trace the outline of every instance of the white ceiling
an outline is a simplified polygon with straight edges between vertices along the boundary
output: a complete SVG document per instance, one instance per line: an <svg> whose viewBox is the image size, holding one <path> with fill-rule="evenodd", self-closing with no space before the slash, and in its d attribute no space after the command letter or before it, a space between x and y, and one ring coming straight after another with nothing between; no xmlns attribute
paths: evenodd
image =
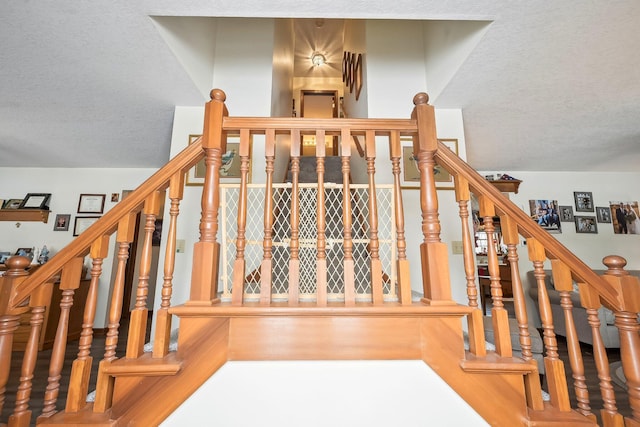
<svg viewBox="0 0 640 427"><path fill-rule="evenodd" d="M640 1L622 0L614 2L573 0L558 2L535 0L526 2L461 0L453 1L430 0L306 1L219 0L212 2L158 0L61 2L47 1L0 2L0 166L39 167L158 167L167 162L174 106L201 106L206 101L160 36L149 16L289 17L302 18L326 18L460 20L487 20L493 23L433 102L439 108L459 108L463 110L469 164L480 170L510 170L637 171L640 158Z"/></svg>

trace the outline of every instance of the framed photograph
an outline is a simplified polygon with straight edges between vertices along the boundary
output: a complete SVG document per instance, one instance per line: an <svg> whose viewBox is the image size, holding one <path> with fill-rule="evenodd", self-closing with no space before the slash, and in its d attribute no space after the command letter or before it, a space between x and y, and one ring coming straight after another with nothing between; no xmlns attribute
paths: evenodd
<svg viewBox="0 0 640 427"><path fill-rule="evenodd" d="M532 219L538 223L544 229L552 233L561 233L561 223L558 208L558 204L556 200L540 199L536 200L529 200L530 214Z"/></svg>
<svg viewBox="0 0 640 427"><path fill-rule="evenodd" d="M596 234L598 233L597 229L597 225L596 218L592 216L579 216L575 215L575 221L576 233L587 233Z"/></svg>
<svg viewBox="0 0 640 427"><path fill-rule="evenodd" d="M4 252L0 252L0 264L5 264L7 260L11 257L11 253L10 252L6 252L2 251Z"/></svg>
<svg viewBox="0 0 640 427"><path fill-rule="evenodd" d="M54 224L53 231L68 231L70 222L71 216L70 214L57 214L55 218Z"/></svg>
<svg viewBox="0 0 640 427"><path fill-rule="evenodd" d="M611 223L611 215L610 208L608 207L596 207L596 212L597 222L600 223Z"/></svg>
<svg viewBox="0 0 640 427"><path fill-rule="evenodd" d="M559 210L560 220L562 222L574 222L574 218L573 207L571 206L559 206Z"/></svg>
<svg viewBox="0 0 640 427"><path fill-rule="evenodd" d="M18 248L15 254L13 255L19 256L23 256L28 258L31 260L33 260L34 255L33 250L33 248Z"/></svg>
<svg viewBox="0 0 640 427"><path fill-rule="evenodd" d="M76 216L74 224L73 232L73 236L77 236L79 235L97 221L101 217L92 217Z"/></svg>
<svg viewBox="0 0 640 427"><path fill-rule="evenodd" d="M408 189L418 189L420 184L420 174L417 162L417 158L413 153L413 140L409 137L401 137L402 155L402 167L403 173L401 176L401 188ZM441 166L436 164L434 168L434 172L436 185L436 189L453 190L455 186L453 176ZM459 154L458 149L458 139L439 139L438 141L442 142L452 151L457 155Z"/></svg>
<svg viewBox="0 0 640 427"><path fill-rule="evenodd" d="M112 193L111 196L111 202L116 203L119 201L119 193Z"/></svg>
<svg viewBox="0 0 640 427"><path fill-rule="evenodd" d="M51 195L50 193L28 193L23 200L19 206L19 209L37 209L48 210L48 205Z"/></svg>
<svg viewBox="0 0 640 427"><path fill-rule="evenodd" d="M104 209L106 194L81 194L79 198L79 202L78 206L77 213L102 214Z"/></svg>
<svg viewBox="0 0 640 427"><path fill-rule="evenodd" d="M222 163L220 167L220 174L221 182L239 182L241 177L240 166L239 148L240 144L239 135L227 135L227 148L226 152L222 154ZM186 185L193 186L202 186L204 182L206 170L204 159L202 159L192 168L187 172L186 179ZM194 142L202 135L189 135L189 145ZM249 163L248 181L251 182L251 157ZM252 153L252 146L250 145L249 153Z"/></svg>
<svg viewBox="0 0 640 427"><path fill-rule="evenodd" d="M640 234L640 212L638 204L638 201L610 201L610 215L615 234Z"/></svg>
<svg viewBox="0 0 640 427"><path fill-rule="evenodd" d="M7 199L4 204L3 209L18 209L19 207L22 203L23 199Z"/></svg>
<svg viewBox="0 0 640 427"><path fill-rule="evenodd" d="M594 212L594 209L592 192L574 192L574 197L576 212Z"/></svg>

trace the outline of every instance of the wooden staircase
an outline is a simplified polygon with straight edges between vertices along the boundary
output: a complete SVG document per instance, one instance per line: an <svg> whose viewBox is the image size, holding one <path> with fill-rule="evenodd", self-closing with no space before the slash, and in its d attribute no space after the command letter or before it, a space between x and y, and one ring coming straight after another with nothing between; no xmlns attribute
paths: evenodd
<svg viewBox="0 0 640 427"><path fill-rule="evenodd" d="M20 385L8 426L47 425L158 425L228 361L269 360L423 360L492 426L540 426L569 425L640 426L640 340L639 335L640 283L624 271L625 260L614 256L604 259L609 271L601 278L436 139L434 112L425 93L416 95L412 117L406 120L376 119L302 119L228 117L223 91L214 90L205 110L204 134L32 275L25 272L29 260L15 256L8 263L10 269L0 282L0 391L3 404L6 379L19 369ZM327 297L328 284L324 145L316 148L317 201L313 207L299 205L300 155L298 143L291 143L291 206L287 293L284 301L272 299L274 213L273 180L276 139L284 135L297 142L303 133L313 133L319 141L327 135L339 136L343 199L342 210L344 291L336 298ZM623 368L629 388L630 418L618 414L605 352L598 331L597 316L592 321L596 359L604 408L591 409L584 381L584 369L569 305L573 279L580 284L583 307L594 313L603 303L615 312L620 335ZM512 271L514 302L523 357L512 357L508 316L502 300L497 253L489 241L488 265L493 303L491 314L496 351L486 351L482 311L479 306L468 207L472 192L478 199L487 234L491 234L493 216L499 215ZM526 308L519 270L517 248L521 237L527 240L528 256L540 282L545 261L552 262L554 282L566 305L566 319L552 319L544 285L538 288L546 354L544 363L550 401L543 401L538 365L532 357ZM226 151L226 135L239 135L241 168L231 300L220 301L218 285L220 265L219 219L221 154ZM190 295L187 301L172 301L173 288L185 285L173 282L179 209L183 194L185 173L204 157L206 168L199 241L194 245ZM454 175L464 249L467 303L458 303L452 300L447 245L441 241L437 194L433 173L436 162ZM364 137L364 160L367 165L370 288L364 294L354 286L353 221L349 168L351 137ZM263 137L265 154L264 213L258 299L248 299L245 290L247 277L257 270L245 259L250 147ZM383 285L376 197L376 151L381 139L388 141L393 199L396 255L392 285L393 299ZM51 282L59 275L62 294L60 321L51 357L42 414L34 418L30 408L32 379L44 307L50 298ZM405 208L400 184L401 136L411 136L420 172L420 202L422 243L419 248L407 248L405 226ZM165 214L166 246L162 267L161 305L154 310L153 351L143 351L150 312L147 303L154 223L166 194L169 218ZM113 282L104 355L99 362L90 357L100 277L112 234L116 242L117 273ZM302 208L317 210L315 297L311 300L300 299L299 216ZM125 268L138 211L145 215L144 249L139 259L139 279L127 337L119 337ZM84 305L83 327L69 379L61 382L70 304ZM11 366L12 340L21 315L30 312L30 336L21 367ZM553 322L566 322L573 383L568 382L553 330ZM422 278L422 299L413 301L407 252L420 253ZM88 256L91 261L91 283L86 300L74 301L84 258ZM174 316L180 320L176 352L169 349ZM62 384L68 384L66 403L56 403ZM568 388L575 388L579 403L572 408ZM126 353L119 355L115 349L120 339L126 339ZM95 402L85 401L95 383ZM91 367L99 363L97 378L92 378ZM466 351L464 330L468 331Z"/></svg>

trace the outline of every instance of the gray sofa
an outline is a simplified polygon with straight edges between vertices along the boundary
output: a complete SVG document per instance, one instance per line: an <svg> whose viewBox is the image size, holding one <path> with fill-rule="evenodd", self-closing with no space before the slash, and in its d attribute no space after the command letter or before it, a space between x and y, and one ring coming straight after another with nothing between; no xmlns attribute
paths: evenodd
<svg viewBox="0 0 640 427"><path fill-rule="evenodd" d="M577 291L577 286L574 282L574 290L570 294L573 307L573 317L577 332L579 341L588 344L593 344L591 328L588 322L586 310L581 306L579 293ZM545 283L549 296L552 312L555 334L566 337L566 330L563 310L560 304L560 299L559 292L554 289L550 270L545 270L546 275L545 279ZM613 313L608 309L604 307L600 307L598 311L598 316L600 320L600 331L604 344L606 348L619 348L620 344L618 331L614 324L615 318ZM533 271L527 271L525 279L524 288L533 302L536 310L534 313L538 319L532 319L535 325L539 328L539 311L537 303L538 299L538 287ZM627 270L631 274L640 277L640 271L636 270ZM603 274L606 270L593 270L599 275Z"/></svg>

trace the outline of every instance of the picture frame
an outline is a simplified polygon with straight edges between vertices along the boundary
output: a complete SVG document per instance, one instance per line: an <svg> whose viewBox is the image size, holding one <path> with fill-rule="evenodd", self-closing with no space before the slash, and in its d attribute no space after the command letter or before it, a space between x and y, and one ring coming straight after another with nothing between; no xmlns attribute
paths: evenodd
<svg viewBox="0 0 640 427"><path fill-rule="evenodd" d="M97 221L101 217L99 217L76 216L74 223L73 236L78 236Z"/></svg>
<svg viewBox="0 0 640 427"><path fill-rule="evenodd" d="M581 216L575 215L575 221L576 233L598 234L596 217L592 216Z"/></svg>
<svg viewBox="0 0 640 427"><path fill-rule="evenodd" d="M0 251L0 264L6 264L6 261L12 256L10 252L6 251L2 251L1 253Z"/></svg>
<svg viewBox="0 0 640 427"><path fill-rule="evenodd" d="M611 218L611 214L610 207L596 207L596 214L597 222L600 223L610 223L612 222Z"/></svg>
<svg viewBox="0 0 640 427"><path fill-rule="evenodd" d="M104 206L105 202L106 194L80 194L78 206L77 213L88 214L102 214L104 211Z"/></svg>
<svg viewBox="0 0 640 427"><path fill-rule="evenodd" d="M562 233L561 223L557 200L543 199L535 199L533 200L529 200L530 215L533 220L545 230L551 233Z"/></svg>
<svg viewBox="0 0 640 427"><path fill-rule="evenodd" d="M22 203L23 199L10 199L6 200L2 208L3 209L18 209L19 207Z"/></svg>
<svg viewBox="0 0 640 427"><path fill-rule="evenodd" d="M420 185L420 173L417 164L417 160L413 154L413 142L411 137L401 137L402 161L401 188L406 189L419 189ZM455 187L453 176L441 166L436 164L434 168L434 172L436 185L436 189L445 190L453 190ZM458 139L437 139L457 155L459 154L458 147Z"/></svg>
<svg viewBox="0 0 640 427"><path fill-rule="evenodd" d="M241 177L239 152L240 142L239 135L227 135L227 150L222 156L222 164L220 170L220 176L221 182L225 182L229 183L236 182L240 182ZM186 186L203 186L204 184L206 169L204 159L202 159L186 173ZM199 139L202 136L194 134L189 136L188 144L190 145ZM248 182L251 182L252 164L251 155L249 161ZM250 140L250 145L249 152L252 153L252 143Z"/></svg>
<svg viewBox="0 0 640 427"><path fill-rule="evenodd" d="M55 218L54 224L53 231L68 231L71 218L71 214L57 214Z"/></svg>
<svg viewBox="0 0 640 427"><path fill-rule="evenodd" d="M640 235L640 207L638 201L621 201L610 201L609 206L614 234L631 234Z"/></svg>
<svg viewBox="0 0 640 427"><path fill-rule="evenodd" d="M574 222L574 218L573 207L569 205L563 205L558 207L559 211L560 221L563 222Z"/></svg>
<svg viewBox="0 0 640 427"><path fill-rule="evenodd" d="M574 191L574 199L576 210L576 212L594 212L593 196L592 192Z"/></svg>
<svg viewBox="0 0 640 427"><path fill-rule="evenodd" d="M51 193L27 193L17 209L33 209L48 210L49 201L51 197Z"/></svg>
<svg viewBox="0 0 640 427"><path fill-rule="evenodd" d="M23 256L28 258L32 261L34 257L33 248L28 248L24 247L26 248L18 248L15 253L14 256Z"/></svg>

